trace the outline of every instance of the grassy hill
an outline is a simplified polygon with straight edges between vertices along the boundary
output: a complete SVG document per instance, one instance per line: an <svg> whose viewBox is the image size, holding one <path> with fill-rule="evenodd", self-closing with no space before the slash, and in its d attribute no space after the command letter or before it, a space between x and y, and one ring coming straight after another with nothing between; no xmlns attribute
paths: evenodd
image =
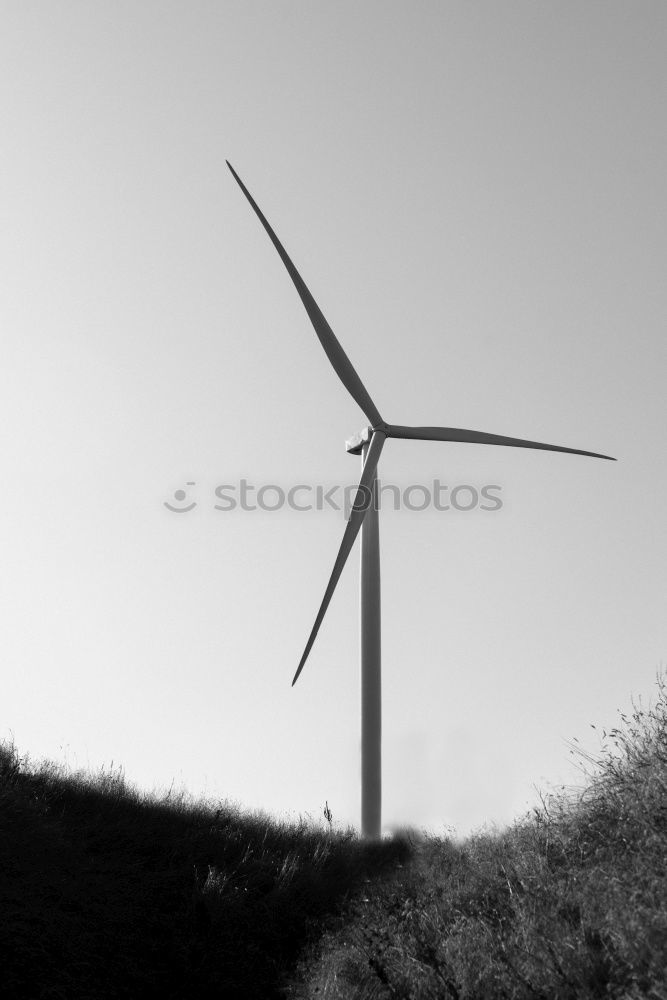
<svg viewBox="0 0 667 1000"><path fill-rule="evenodd" d="M650 709L637 708L604 738L598 760L587 759L591 774L587 790L577 798L549 797L533 814L500 833L476 835L465 841L400 838L374 845L363 844L350 832L319 830L305 823L292 825L171 796L158 801L128 788L119 774L72 775L53 765L29 766L10 745L0 751L0 995L3 999L210 998L369 998L480 1000L617 997L626 1000L667 1000L667 693L660 679L657 699Z"/></svg>
<svg viewBox="0 0 667 1000"><path fill-rule="evenodd" d="M283 825L264 817L169 797L158 802L127 787L120 774L69 775L55 765L27 766L10 746L0 752L0 996L3 1000L53 998L64 1000L139 998L273 998L294 966L300 951L325 917L334 914L365 880L379 877L407 854L400 843L362 844L351 832L333 835L305 824Z"/></svg>
<svg viewBox="0 0 667 1000"><path fill-rule="evenodd" d="M551 796L531 815L503 832L473 836L462 843L430 839L416 846L410 862L390 880L355 898L338 924L330 927L302 967L302 981L294 997L353 998L450 998L454 1000L583 1000L602 997L629 1000L667 1000L667 693L664 678L659 678L657 699L650 708L636 707L629 716L621 715L619 727L603 733L598 758L581 754L590 778L584 794Z"/></svg>

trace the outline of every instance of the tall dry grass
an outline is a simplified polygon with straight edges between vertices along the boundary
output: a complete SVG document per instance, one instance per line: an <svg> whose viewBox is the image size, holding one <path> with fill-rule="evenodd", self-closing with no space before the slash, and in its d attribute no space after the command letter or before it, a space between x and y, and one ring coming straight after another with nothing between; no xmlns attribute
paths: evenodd
<svg viewBox="0 0 667 1000"><path fill-rule="evenodd" d="M531 815L501 833L480 833L461 844L430 838L415 847L413 860L385 883L369 887L365 894L357 895L340 921L330 924L319 944L302 964L300 981L293 984L292 996L327 1000L373 998L480 1000L569 1000L606 997L627 1000L667 1000L667 689L661 675L653 705L637 706L603 737L598 756L579 754L589 780L584 792L549 796Z"/></svg>

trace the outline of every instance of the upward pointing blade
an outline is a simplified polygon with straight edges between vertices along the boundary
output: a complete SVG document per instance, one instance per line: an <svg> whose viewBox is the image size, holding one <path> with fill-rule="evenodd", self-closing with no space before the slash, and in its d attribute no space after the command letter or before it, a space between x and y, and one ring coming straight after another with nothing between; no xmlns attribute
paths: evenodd
<svg viewBox="0 0 667 1000"><path fill-rule="evenodd" d="M390 425L386 428L388 437L421 440L444 441L508 446L560 452L616 461L613 457L593 452L542 443L482 432L453 428L427 427L413 427Z"/></svg>
<svg viewBox="0 0 667 1000"><path fill-rule="evenodd" d="M386 436L380 432L373 434L352 510L344 534L340 548L320 607L303 654L292 682L293 687L305 664L345 564L366 514L371 487Z"/></svg>
<svg viewBox="0 0 667 1000"><path fill-rule="evenodd" d="M303 303L317 335L331 363L343 384L358 404L373 426L383 423L382 418L358 375L330 327L302 278L273 230L246 187L230 163L226 161L231 172L262 224L283 262Z"/></svg>

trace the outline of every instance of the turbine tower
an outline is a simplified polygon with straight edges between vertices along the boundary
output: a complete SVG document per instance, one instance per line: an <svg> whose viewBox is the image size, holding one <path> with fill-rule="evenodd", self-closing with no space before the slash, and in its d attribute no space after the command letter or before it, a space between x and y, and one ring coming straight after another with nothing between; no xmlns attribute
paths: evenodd
<svg viewBox="0 0 667 1000"><path fill-rule="evenodd" d="M278 253L294 284L322 346L341 381L368 419L369 425L345 445L349 453L362 455L362 473L353 505L326 590L292 683L296 682L305 664L357 535L362 530L360 598L361 632L361 826L363 837L377 840L381 833L381 644L379 528L376 498L378 461L387 438L469 443L506 446L566 453L615 461L612 457L588 451L464 429L441 427L417 427L389 424L384 420L292 261L259 207L230 163L225 162L260 221Z"/></svg>

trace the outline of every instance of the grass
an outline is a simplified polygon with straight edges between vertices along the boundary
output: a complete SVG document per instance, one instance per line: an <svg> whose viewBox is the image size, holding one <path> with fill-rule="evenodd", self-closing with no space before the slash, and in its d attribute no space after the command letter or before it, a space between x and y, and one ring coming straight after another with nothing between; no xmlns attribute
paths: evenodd
<svg viewBox="0 0 667 1000"><path fill-rule="evenodd" d="M637 707L603 738L597 758L580 754L589 774L584 793L546 797L538 809L503 832L477 834L464 840L401 837L375 845L364 844L350 831L316 829L312 823L283 824L222 805L218 808L171 795L159 800L128 788L120 773L104 772L95 777L69 774L54 765L31 766L9 745L0 750L0 996L13 1000L125 998L293 998L297 1000L431 1000L492 1000L616 998L626 1000L667 1000L667 690L661 677L653 706Z"/></svg>
<svg viewBox="0 0 667 1000"><path fill-rule="evenodd" d="M282 824L260 815L244 815L232 807L191 803L183 796L155 800L128 787L120 773L108 772L96 776L70 775L54 765L32 767L9 745L0 750L0 996L9 1000L78 1000L160 998L275 998L302 950L326 916L334 915L363 881L379 877L407 855L405 844L362 844L352 832L332 833L306 823Z"/></svg>
<svg viewBox="0 0 667 1000"><path fill-rule="evenodd" d="M338 923L332 924L301 966L301 978L294 984L293 997L354 1000L364 998L483 1000L562 1000L606 997L628 1000L667 1000L667 693L664 677L659 677L656 703L646 709L640 706L603 737L598 757L580 753L589 781L584 792L547 797L531 815L503 832L478 834L461 843L430 838L415 846L413 860L390 880L370 888L364 897L356 897Z"/></svg>

